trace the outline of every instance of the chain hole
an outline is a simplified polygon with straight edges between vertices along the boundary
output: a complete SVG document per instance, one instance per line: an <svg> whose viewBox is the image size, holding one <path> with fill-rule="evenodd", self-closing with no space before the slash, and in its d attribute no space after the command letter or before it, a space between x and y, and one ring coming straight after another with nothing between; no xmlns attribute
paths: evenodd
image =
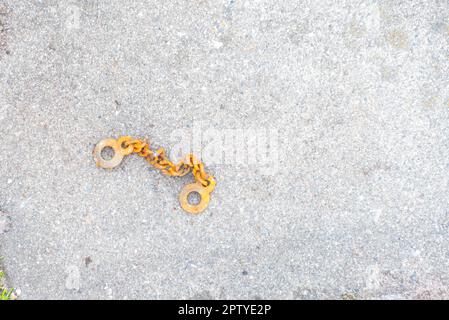
<svg viewBox="0 0 449 320"><path fill-rule="evenodd" d="M194 206L198 205L201 201L201 195L197 191L193 191L188 194L187 200L190 205L194 205Z"/></svg>
<svg viewBox="0 0 449 320"><path fill-rule="evenodd" d="M129 144L127 141L123 141L121 144L121 148L124 149L128 148Z"/></svg>
<svg viewBox="0 0 449 320"><path fill-rule="evenodd" d="M108 161L112 159L114 157L115 153L113 148L109 146L105 146L101 151L101 156L104 160Z"/></svg>

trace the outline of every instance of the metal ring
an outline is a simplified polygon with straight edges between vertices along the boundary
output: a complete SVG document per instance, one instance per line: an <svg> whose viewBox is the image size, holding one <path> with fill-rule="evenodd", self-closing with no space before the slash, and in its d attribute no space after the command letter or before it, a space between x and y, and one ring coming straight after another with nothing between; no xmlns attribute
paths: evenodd
<svg viewBox="0 0 449 320"><path fill-rule="evenodd" d="M180 206L186 211L193 214L197 214L202 212L207 208L210 198L210 194L207 189L203 187L200 183L193 183L185 186L182 190L179 196ZM188 198L189 194L193 192L198 192L201 198L200 201L197 205L193 205L189 203Z"/></svg>
<svg viewBox="0 0 449 320"><path fill-rule="evenodd" d="M111 169L119 165L124 157L121 151L121 146L118 145L116 139L104 139L97 144L94 149L93 154L95 161L97 166L102 168ZM107 147L111 147L114 151L114 155L112 159L108 160L104 159L101 154L102 150Z"/></svg>
<svg viewBox="0 0 449 320"><path fill-rule="evenodd" d="M211 193L215 188L216 184L215 178L213 176L209 176L206 180L207 181L210 183L206 186L203 186L207 192Z"/></svg>

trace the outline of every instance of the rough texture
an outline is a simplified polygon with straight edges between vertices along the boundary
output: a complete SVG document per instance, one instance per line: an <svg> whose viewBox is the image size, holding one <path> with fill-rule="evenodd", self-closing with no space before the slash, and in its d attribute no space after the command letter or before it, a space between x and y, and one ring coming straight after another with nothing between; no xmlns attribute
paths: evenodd
<svg viewBox="0 0 449 320"><path fill-rule="evenodd" d="M448 67L449 5L447 1L276 1L272 0L96 1L30 1L0 0L0 113L2 145L0 164L1 253L11 285L21 290L21 298L285 298L289 299L326 298L449 298L449 124ZM147 137L169 149L177 143L172 132L180 128L189 134L195 123L206 129L273 128L278 134L277 171L266 173L253 166L224 163L207 166L219 181L207 211L199 216L187 216L180 208L176 196L188 179L169 178L149 169L143 160L132 156L111 172L95 168L91 153L96 141L124 134Z"/></svg>

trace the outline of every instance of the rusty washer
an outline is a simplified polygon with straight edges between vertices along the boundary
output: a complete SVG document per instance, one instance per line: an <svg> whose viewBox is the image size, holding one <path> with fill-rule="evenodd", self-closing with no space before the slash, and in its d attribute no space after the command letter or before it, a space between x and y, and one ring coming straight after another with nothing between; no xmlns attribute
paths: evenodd
<svg viewBox="0 0 449 320"><path fill-rule="evenodd" d="M119 145L115 139L104 139L99 142L95 147L93 153L94 158L97 166L102 168L111 169L119 165L121 162L124 156L122 152L121 153L122 149ZM111 147L114 151L114 155L112 159L108 160L104 159L101 154L102 150L107 147Z"/></svg>
<svg viewBox="0 0 449 320"><path fill-rule="evenodd" d="M184 187L180 193L179 198L180 204L183 209L188 212L194 214L200 213L205 210L208 205L210 198L210 192L203 186L199 182L195 183L189 184ZM193 192L197 192L201 197L200 201L197 205L193 205L188 202L188 196Z"/></svg>

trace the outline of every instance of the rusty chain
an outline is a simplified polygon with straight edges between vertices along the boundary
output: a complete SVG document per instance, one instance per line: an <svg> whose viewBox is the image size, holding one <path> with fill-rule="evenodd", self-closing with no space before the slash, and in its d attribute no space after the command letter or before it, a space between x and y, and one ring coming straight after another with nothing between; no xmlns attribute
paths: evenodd
<svg viewBox="0 0 449 320"><path fill-rule="evenodd" d="M171 161L163 148L159 148L155 151L151 150L149 141L133 138L129 136L122 136L117 139L105 139L99 142L95 147L93 153L95 161L97 166L107 169L112 169L120 164L124 156L134 153L146 159L148 163L166 175L176 177L180 177L192 172L196 182L185 186L182 190L179 196L181 207L187 212L196 214L201 212L206 209L210 199L210 193L214 190L216 183L214 177L206 172L203 163L192 154L188 154L186 157L176 164ZM201 196L200 202L196 205L189 203L188 198L190 194L196 192ZM101 153L107 147L113 148L114 156L109 160L104 159Z"/></svg>

